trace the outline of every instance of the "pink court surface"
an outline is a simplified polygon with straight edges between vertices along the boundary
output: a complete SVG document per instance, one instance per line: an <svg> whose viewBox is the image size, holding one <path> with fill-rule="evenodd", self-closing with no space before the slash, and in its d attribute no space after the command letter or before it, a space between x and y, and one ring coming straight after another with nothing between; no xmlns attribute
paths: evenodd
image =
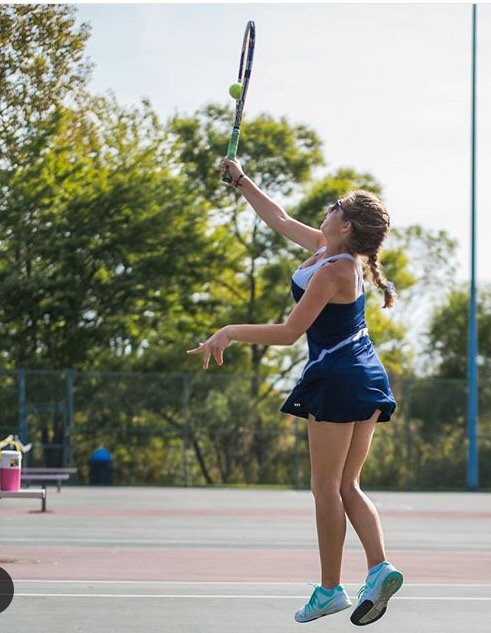
<svg viewBox="0 0 491 633"><path fill-rule="evenodd" d="M311 594L309 583L319 581L313 500L309 491L269 490L89 487L66 487L58 494L54 488L48 491L48 512L41 513L39 499L8 499L0 501L0 566L12 576L16 592L11 605L0 614L1 630L23 633L91 632L239 633L321 631L343 633L357 629L349 622L349 610L303 625L294 622L293 613ZM491 625L491 493L408 493L370 492L383 520L388 558L404 572L405 584L391 601L386 615L368 630L404 633L489 633ZM366 574L364 554L353 530L348 529L343 567L343 582L354 600Z"/></svg>

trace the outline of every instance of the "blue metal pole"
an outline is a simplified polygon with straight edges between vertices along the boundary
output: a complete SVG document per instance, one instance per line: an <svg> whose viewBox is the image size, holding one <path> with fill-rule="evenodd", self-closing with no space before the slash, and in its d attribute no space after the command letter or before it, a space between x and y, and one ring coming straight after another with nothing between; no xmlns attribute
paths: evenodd
<svg viewBox="0 0 491 633"><path fill-rule="evenodd" d="M18 402L19 410L19 436L22 443L27 445L28 441L28 420L27 416L26 393L26 381L24 368L20 368L18 371L18 392L19 398Z"/></svg>
<svg viewBox="0 0 491 633"><path fill-rule="evenodd" d="M72 466L72 454L73 446L72 442L73 434L74 397L74 370L69 368L66 372L66 415L65 426L63 436L63 466Z"/></svg>
<svg viewBox="0 0 491 633"><path fill-rule="evenodd" d="M468 369L467 373L468 381L467 429L468 437L468 459L467 486L469 490L477 490L479 485L478 452L478 370L477 366L478 346L477 311L476 270L476 38L476 28L477 4L472 4L472 86L471 129L471 267L468 339Z"/></svg>

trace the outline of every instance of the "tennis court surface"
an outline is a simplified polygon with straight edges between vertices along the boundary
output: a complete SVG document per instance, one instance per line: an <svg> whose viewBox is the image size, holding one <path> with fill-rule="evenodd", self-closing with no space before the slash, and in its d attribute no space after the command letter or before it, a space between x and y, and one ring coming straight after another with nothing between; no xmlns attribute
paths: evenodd
<svg viewBox="0 0 491 633"><path fill-rule="evenodd" d="M311 594L309 583L319 581L312 495L307 491L216 489L64 487L60 495L50 488L47 513L41 513L38 500L2 500L0 507L0 564L14 579L15 595L10 607L0 615L1 629L22 633L95 632L236 633L322 631L346 632L358 629L349 622L350 610L303 625L294 622L293 613ZM366 630L405 633L488 633L491 619L491 493L397 493L375 492L369 494L378 507L383 521L389 558L405 573L405 585L391 601L387 615ZM343 566L343 580L354 599L365 578L364 555L353 531L349 527Z"/></svg>

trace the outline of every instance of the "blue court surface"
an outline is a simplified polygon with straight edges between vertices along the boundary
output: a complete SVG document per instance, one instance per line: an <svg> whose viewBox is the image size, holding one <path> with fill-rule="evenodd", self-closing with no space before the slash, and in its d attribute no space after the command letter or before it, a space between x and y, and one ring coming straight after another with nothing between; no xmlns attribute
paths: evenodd
<svg viewBox="0 0 491 633"><path fill-rule="evenodd" d="M15 595L11 605L0 616L2 630L23 633L117 632L214 633L254 633L265 630L286 633L304 630L345 632L357 630L349 621L350 609L308 624L296 624L292 614L311 594L310 582L318 582L318 565L312 495L307 491L151 488L87 488L66 486L60 494L50 488L47 513L40 512L36 500L2 500L0 507L0 564L14 579ZM491 628L491 493L399 493L369 492L379 509L384 527L388 556L404 572L406 584L391 601L386 615L366 630L406 633L487 633ZM343 566L343 580L353 600L365 578L364 555L353 531L349 527Z"/></svg>

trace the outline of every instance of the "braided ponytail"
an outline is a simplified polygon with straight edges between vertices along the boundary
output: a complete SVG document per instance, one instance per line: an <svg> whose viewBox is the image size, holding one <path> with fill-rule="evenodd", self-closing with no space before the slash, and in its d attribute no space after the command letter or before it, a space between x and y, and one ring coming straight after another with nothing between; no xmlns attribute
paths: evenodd
<svg viewBox="0 0 491 633"><path fill-rule="evenodd" d="M367 264L370 270L370 275L374 283L384 291L384 308L390 308L394 306L397 295L394 284L386 279L382 271L379 260L382 245L390 229L390 217L383 203L371 192L364 190L356 190L348 193L342 200L343 218L351 223L352 231L348 246L352 252L367 258Z"/></svg>
<svg viewBox="0 0 491 633"><path fill-rule="evenodd" d="M376 285L384 291L384 303L383 308L390 308L394 307L397 295L395 287L393 283L388 281L383 274L378 258L380 252L376 251L369 255L367 261L373 281Z"/></svg>

